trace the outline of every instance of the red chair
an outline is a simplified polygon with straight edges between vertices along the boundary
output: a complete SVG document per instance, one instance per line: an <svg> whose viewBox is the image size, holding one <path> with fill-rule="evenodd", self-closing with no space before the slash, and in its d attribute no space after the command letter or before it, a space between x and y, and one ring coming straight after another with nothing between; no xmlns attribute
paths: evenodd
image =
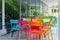
<svg viewBox="0 0 60 40"><path fill-rule="evenodd" d="M36 34L36 37L37 35L38 33L39 35L43 33L41 30L40 30L43 25L42 26L42 21L40 19L40 21L35 18L32 18L30 23L29 23L31 27L30 29L31 29L30 33L31 31L31 34ZM39 40L37 38L38 38L37 36L36 38L36 40Z"/></svg>

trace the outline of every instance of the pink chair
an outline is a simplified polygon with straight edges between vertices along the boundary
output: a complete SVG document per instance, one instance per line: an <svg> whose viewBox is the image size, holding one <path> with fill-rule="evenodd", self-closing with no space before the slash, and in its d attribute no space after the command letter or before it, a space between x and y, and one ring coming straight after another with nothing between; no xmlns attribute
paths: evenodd
<svg viewBox="0 0 60 40"><path fill-rule="evenodd" d="M28 35L29 35L29 33L30 31L28 27L28 22L24 20L18 20L18 25L20 26L21 30L21 31L26 32L27 32L27 35L28 38L27 38L27 40L30 40L28 39L29 38ZM22 25L26 25L24 26L22 28ZM20 32L19 31L19 33L20 33ZM26 35L25 34L25 36L26 36Z"/></svg>

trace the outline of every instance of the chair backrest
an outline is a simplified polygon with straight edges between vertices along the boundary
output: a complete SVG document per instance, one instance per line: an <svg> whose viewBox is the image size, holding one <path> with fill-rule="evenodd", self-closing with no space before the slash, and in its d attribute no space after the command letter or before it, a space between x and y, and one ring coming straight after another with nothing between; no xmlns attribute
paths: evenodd
<svg viewBox="0 0 60 40"><path fill-rule="evenodd" d="M30 23L31 26L37 26L40 27L38 26L42 27L42 21L41 20L36 18L32 18L31 20L32 20Z"/></svg>
<svg viewBox="0 0 60 40"><path fill-rule="evenodd" d="M10 24L17 24L18 22L18 20L10 19Z"/></svg>
<svg viewBox="0 0 60 40"><path fill-rule="evenodd" d="M57 21L57 18L53 16L49 16L47 17L41 17L39 18L46 21L44 22L48 22L51 18L52 20L54 25Z"/></svg>
<svg viewBox="0 0 60 40"><path fill-rule="evenodd" d="M43 23L46 23L50 25L54 24L53 21L54 23L54 18L45 18L44 20L43 18Z"/></svg>
<svg viewBox="0 0 60 40"><path fill-rule="evenodd" d="M31 18L23 18L23 20L30 21L31 21Z"/></svg>
<svg viewBox="0 0 60 40"><path fill-rule="evenodd" d="M18 25L24 24L22 25L28 25L28 22L25 20L18 20Z"/></svg>
<svg viewBox="0 0 60 40"><path fill-rule="evenodd" d="M19 21L12 19L10 19L11 28L13 27L17 27L16 26L18 22Z"/></svg>
<svg viewBox="0 0 60 40"><path fill-rule="evenodd" d="M53 20L51 19L48 21L50 22L44 23L43 27L47 28L51 28L51 27L53 24Z"/></svg>
<svg viewBox="0 0 60 40"><path fill-rule="evenodd" d="M44 24L47 26L52 26L53 25L53 21L51 20L48 22Z"/></svg>
<svg viewBox="0 0 60 40"><path fill-rule="evenodd" d="M31 21L36 22L38 20L35 18L31 18Z"/></svg>
<svg viewBox="0 0 60 40"><path fill-rule="evenodd" d="M48 19L46 18L42 20L44 22L42 23L50 22L50 21L49 17Z"/></svg>

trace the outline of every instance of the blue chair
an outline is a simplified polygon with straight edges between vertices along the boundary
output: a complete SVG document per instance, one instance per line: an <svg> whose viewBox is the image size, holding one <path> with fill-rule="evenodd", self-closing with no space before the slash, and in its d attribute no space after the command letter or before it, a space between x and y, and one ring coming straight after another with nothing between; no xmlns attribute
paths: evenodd
<svg viewBox="0 0 60 40"><path fill-rule="evenodd" d="M12 37L13 32L12 31L16 30L17 31L21 29L15 25L19 24L18 23L18 20L10 19L10 23L11 27L10 32L10 37Z"/></svg>

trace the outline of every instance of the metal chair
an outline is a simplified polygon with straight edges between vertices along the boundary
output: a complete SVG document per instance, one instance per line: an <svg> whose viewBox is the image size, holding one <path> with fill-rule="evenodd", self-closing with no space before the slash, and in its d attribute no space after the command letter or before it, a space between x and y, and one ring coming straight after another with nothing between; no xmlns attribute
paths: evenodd
<svg viewBox="0 0 60 40"><path fill-rule="evenodd" d="M27 40L30 40L28 39L29 35L29 31L30 33L28 22L25 20L18 20L18 24L21 29L21 31L28 33L27 34ZM25 25L25 26L24 27L24 25ZM19 33L20 35L20 32Z"/></svg>
<svg viewBox="0 0 60 40"><path fill-rule="evenodd" d="M18 20L10 19L10 23L11 27L10 32L10 37L14 36L13 35L13 31L16 30L17 31L21 29L17 26L16 25L18 24Z"/></svg>

